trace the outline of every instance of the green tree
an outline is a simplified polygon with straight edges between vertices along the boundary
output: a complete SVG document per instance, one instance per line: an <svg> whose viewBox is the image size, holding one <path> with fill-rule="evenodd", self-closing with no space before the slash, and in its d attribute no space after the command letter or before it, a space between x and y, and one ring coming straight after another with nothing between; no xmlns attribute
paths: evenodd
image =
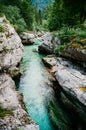
<svg viewBox="0 0 86 130"><path fill-rule="evenodd" d="M32 29L33 21L33 8L30 1L28 0L23 0L21 6L21 13L28 27L28 29Z"/></svg>
<svg viewBox="0 0 86 130"><path fill-rule="evenodd" d="M42 12L43 11L39 10L39 24L42 25Z"/></svg>
<svg viewBox="0 0 86 130"><path fill-rule="evenodd" d="M15 1L9 0L0 0L0 5L3 6L1 5L7 6L11 5L12 6L17 6L20 10L21 15L25 21L27 25L28 29L32 29L33 21L33 8L30 0L13 0ZM14 13L15 13L15 12L14 11ZM20 19L20 21L21 21L21 20Z"/></svg>
<svg viewBox="0 0 86 130"><path fill-rule="evenodd" d="M42 11L38 8L38 4L36 3L34 11L35 19L36 24L38 25L42 25Z"/></svg>
<svg viewBox="0 0 86 130"><path fill-rule="evenodd" d="M84 22L86 18L86 4L85 0L55 0L55 1L52 8L51 9L49 13L48 11L48 26L51 31L53 30L57 30L55 29L62 27L64 24L69 26L73 26L75 25L84 23Z"/></svg>
<svg viewBox="0 0 86 130"><path fill-rule="evenodd" d="M56 0L52 6L52 9L50 5L50 8L52 10L49 11L48 16L48 28L52 31L53 30L57 30L58 27L59 29L62 25L64 21L64 12L62 6L63 2L62 4L62 0Z"/></svg>
<svg viewBox="0 0 86 130"><path fill-rule="evenodd" d="M38 8L38 4L36 2L34 13L35 17L35 21L38 26L39 21L39 17L38 10L39 12Z"/></svg>
<svg viewBox="0 0 86 130"><path fill-rule="evenodd" d="M85 21L86 17L86 4L85 0L69 0L71 1L67 0L66 1L64 0L63 0L63 4L64 2L63 6L65 10L66 16L70 17L69 16L72 18L72 16L74 20L79 21L79 23L83 23Z"/></svg>
<svg viewBox="0 0 86 130"><path fill-rule="evenodd" d="M7 18L11 23L12 24L15 26L18 32L24 31L26 28L27 27L25 22L20 13L20 9L18 7L9 5L10 6L1 6L0 11L1 12L5 14Z"/></svg>
<svg viewBox="0 0 86 130"><path fill-rule="evenodd" d="M0 4L8 6L6 5L14 5L20 7L20 6L22 2L22 0L12 0L14 1L10 0L0 0Z"/></svg>

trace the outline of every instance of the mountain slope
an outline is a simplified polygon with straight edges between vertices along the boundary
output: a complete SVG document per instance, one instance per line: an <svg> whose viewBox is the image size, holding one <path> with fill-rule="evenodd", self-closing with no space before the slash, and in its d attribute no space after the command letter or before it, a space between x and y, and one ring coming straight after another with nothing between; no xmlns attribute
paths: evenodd
<svg viewBox="0 0 86 130"><path fill-rule="evenodd" d="M46 5L53 2L55 0L31 0L34 5L37 3L39 8L39 9L43 9Z"/></svg>

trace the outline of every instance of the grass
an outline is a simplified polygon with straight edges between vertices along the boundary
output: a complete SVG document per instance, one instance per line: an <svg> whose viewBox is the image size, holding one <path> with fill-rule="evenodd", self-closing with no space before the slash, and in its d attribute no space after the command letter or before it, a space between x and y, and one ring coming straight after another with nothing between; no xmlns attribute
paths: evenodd
<svg viewBox="0 0 86 130"><path fill-rule="evenodd" d="M3 17L5 15L2 13L0 13L0 17Z"/></svg>
<svg viewBox="0 0 86 130"><path fill-rule="evenodd" d="M4 27L0 25L0 32L4 33L5 32L5 28Z"/></svg>
<svg viewBox="0 0 86 130"><path fill-rule="evenodd" d="M0 107L0 117L3 118L8 115L13 115L13 114L12 110L8 110L4 108L1 106Z"/></svg>
<svg viewBox="0 0 86 130"><path fill-rule="evenodd" d="M81 44L77 43L73 43L70 45L74 48L80 48L81 46Z"/></svg>
<svg viewBox="0 0 86 130"><path fill-rule="evenodd" d="M5 19L2 21L5 23L10 23Z"/></svg>
<svg viewBox="0 0 86 130"><path fill-rule="evenodd" d="M63 50L66 46L65 44L63 45L58 45L55 49L55 53L58 54L59 54L59 52Z"/></svg>
<svg viewBox="0 0 86 130"><path fill-rule="evenodd" d="M64 27L62 28L61 29L57 31L52 33L53 36L57 37L61 40L61 44L68 43L69 43L73 40L76 40L74 41L78 42L82 39L86 39L86 29L85 28L81 29L79 28L75 29L75 28Z"/></svg>
<svg viewBox="0 0 86 130"><path fill-rule="evenodd" d="M74 38L76 34L75 30L73 29L75 28L64 27L62 28L58 31L57 32L53 32L53 36L54 36L58 37L61 41L61 45L62 44L70 42L70 40Z"/></svg>
<svg viewBox="0 0 86 130"><path fill-rule="evenodd" d="M63 27L59 30L54 32L52 32L52 34L54 37L58 37L60 39L61 43L61 45L58 45L55 49L55 51L58 55L59 53L59 52L63 50L66 46L70 46L74 48L77 48L86 49L86 28L81 28L77 27L77 28L72 27L74 28L67 27Z"/></svg>

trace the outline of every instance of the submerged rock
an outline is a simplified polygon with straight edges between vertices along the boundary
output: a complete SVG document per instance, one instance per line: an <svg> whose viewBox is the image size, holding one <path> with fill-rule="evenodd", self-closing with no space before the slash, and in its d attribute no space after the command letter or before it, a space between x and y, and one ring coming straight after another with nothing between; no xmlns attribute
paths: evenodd
<svg viewBox="0 0 86 130"><path fill-rule="evenodd" d="M55 48L58 47L56 46L60 44L60 40L56 37L53 37L51 33L47 32L46 32L42 38L43 42L42 43L39 47L39 53L47 54L51 54L55 53Z"/></svg>

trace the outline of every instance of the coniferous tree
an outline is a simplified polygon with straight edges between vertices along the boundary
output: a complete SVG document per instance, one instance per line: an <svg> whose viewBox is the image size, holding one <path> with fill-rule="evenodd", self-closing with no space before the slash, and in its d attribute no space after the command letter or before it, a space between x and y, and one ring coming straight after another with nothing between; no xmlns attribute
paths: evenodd
<svg viewBox="0 0 86 130"><path fill-rule="evenodd" d="M64 25L73 26L79 24L81 24L85 21L86 17L86 4L85 0L55 0L55 1L52 8L51 9L49 13L48 11L48 26L51 31L56 30Z"/></svg>
<svg viewBox="0 0 86 130"><path fill-rule="evenodd" d="M9 5L14 6L16 6L18 9L19 7L20 13L22 17L25 21L27 25L28 29L32 29L33 21L33 8L30 0L13 0L15 1L9 0L0 0L0 4L1 8L3 5L8 7ZM10 10L9 9L9 11L10 11ZM15 12L14 11L14 13L15 13Z"/></svg>
<svg viewBox="0 0 86 130"><path fill-rule="evenodd" d="M39 10L39 24L42 25L42 12L43 11Z"/></svg>
<svg viewBox="0 0 86 130"><path fill-rule="evenodd" d="M23 0L21 6L21 13L29 29L32 29L33 19L33 8L30 1L28 0Z"/></svg>

